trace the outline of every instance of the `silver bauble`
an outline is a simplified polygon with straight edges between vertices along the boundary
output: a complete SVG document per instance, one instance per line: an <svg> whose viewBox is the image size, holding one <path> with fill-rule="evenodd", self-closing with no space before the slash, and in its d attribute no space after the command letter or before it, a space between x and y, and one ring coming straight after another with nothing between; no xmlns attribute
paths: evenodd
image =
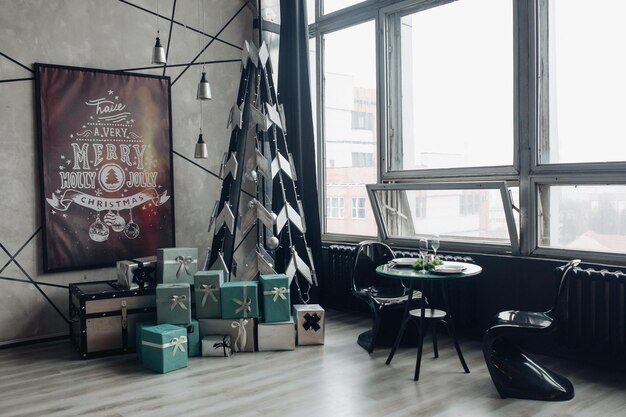
<svg viewBox="0 0 626 417"><path fill-rule="evenodd" d="M116 215L115 218L110 226L115 232L121 232L125 230L126 223L124 218L120 215Z"/></svg>
<svg viewBox="0 0 626 417"><path fill-rule="evenodd" d="M271 236L267 241L267 245L268 249L272 250L276 249L279 245L279 239L275 236Z"/></svg>
<svg viewBox="0 0 626 417"><path fill-rule="evenodd" d="M102 242L107 240L109 236L109 227L98 218L97 217L96 221L91 224L89 228L89 236L93 241L98 242Z"/></svg>
<svg viewBox="0 0 626 417"><path fill-rule="evenodd" d="M140 229L138 225L131 220L124 228L124 232L127 238L132 239L136 238L140 233Z"/></svg>

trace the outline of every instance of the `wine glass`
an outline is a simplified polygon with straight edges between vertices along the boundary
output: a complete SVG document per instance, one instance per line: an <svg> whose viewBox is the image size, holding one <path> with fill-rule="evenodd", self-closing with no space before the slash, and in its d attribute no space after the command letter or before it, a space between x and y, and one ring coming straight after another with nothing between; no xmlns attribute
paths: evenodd
<svg viewBox="0 0 626 417"><path fill-rule="evenodd" d="M419 273L426 273L426 259L428 251L429 243L428 244L428 239L422 237L419 241L419 251L422 261L422 268Z"/></svg>
<svg viewBox="0 0 626 417"><path fill-rule="evenodd" d="M438 248L439 250L440 244L440 238L438 234L435 234L431 236L430 241L431 246L434 252L434 257L436 260L437 252Z"/></svg>

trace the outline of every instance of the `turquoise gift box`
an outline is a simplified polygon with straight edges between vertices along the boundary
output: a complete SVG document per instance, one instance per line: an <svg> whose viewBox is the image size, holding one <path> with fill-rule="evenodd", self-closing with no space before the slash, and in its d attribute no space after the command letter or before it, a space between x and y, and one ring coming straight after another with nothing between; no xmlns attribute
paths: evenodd
<svg viewBox="0 0 626 417"><path fill-rule="evenodd" d="M259 281L261 286L263 319L263 322L268 323L289 321L291 318L291 305L289 289L289 278L284 274L272 274L270 275L260 275Z"/></svg>
<svg viewBox="0 0 626 417"><path fill-rule="evenodd" d="M157 261L156 264L156 283L186 283L192 285L194 284L194 276L197 271L198 261L198 252L197 248L160 248L156 250Z"/></svg>
<svg viewBox="0 0 626 417"><path fill-rule="evenodd" d="M220 289L224 281L224 274L222 270L217 271L198 271L194 277L194 295L196 318L221 318L221 305L220 303L221 293Z"/></svg>
<svg viewBox="0 0 626 417"><path fill-rule="evenodd" d="M191 324L191 309L190 284L158 284L156 290L156 298L157 320L159 324L164 323L186 325Z"/></svg>
<svg viewBox="0 0 626 417"><path fill-rule="evenodd" d="M256 318L259 316L258 303L258 282L254 281L237 281L223 283L221 290L221 308L222 318L226 319L247 318Z"/></svg>
<svg viewBox="0 0 626 417"><path fill-rule="evenodd" d="M179 327L183 327L187 330L187 334L188 356L193 357L201 356L201 342L199 332L199 325L198 320L192 319L190 324L186 326L184 325L179 325Z"/></svg>
<svg viewBox="0 0 626 417"><path fill-rule="evenodd" d="M142 363L144 367L161 373L165 373L188 366L187 343L187 332L185 328L169 324L158 324L160 325L146 327L142 329L141 343L142 355Z"/></svg>
<svg viewBox="0 0 626 417"><path fill-rule="evenodd" d="M136 353L137 357L141 362L142 358L141 338L142 336L142 329L147 327L151 327L157 325L157 323L155 322L138 322L140 323L136 323L135 328L136 329L135 334L135 339Z"/></svg>

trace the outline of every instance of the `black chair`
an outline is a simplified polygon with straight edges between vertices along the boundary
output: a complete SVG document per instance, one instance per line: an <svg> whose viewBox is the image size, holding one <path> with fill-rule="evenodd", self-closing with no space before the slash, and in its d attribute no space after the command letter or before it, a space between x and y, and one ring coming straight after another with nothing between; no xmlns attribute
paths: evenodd
<svg viewBox="0 0 626 417"><path fill-rule="evenodd" d="M581 260L574 260L556 270L563 270L554 307L546 312L510 311L503 311L496 316L494 326L488 329L483 336L482 348L487 367L493 382L501 398L513 398L550 401L562 401L572 399L574 395L574 387L568 379L552 371L538 361L531 358L513 342L514 338L519 339L540 336L556 331L561 322L565 322L567 318L569 279L568 273L579 264Z"/></svg>
<svg viewBox="0 0 626 417"><path fill-rule="evenodd" d="M377 241L367 240L359 243L356 253L356 257L351 279L352 287L352 293L358 298L367 303L373 314L373 328L358 336L358 344L369 353L373 353L381 322L380 312L384 309L403 308L408 299L409 289L403 285L402 280L388 279L379 276L375 271L376 267L386 263L395 258L393 251L388 245ZM419 305L421 301L421 292L414 290L412 302Z"/></svg>

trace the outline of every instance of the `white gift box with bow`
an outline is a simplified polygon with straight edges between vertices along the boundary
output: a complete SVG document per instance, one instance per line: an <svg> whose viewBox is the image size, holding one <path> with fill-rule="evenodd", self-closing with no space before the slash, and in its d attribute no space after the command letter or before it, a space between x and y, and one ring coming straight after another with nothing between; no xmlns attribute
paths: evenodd
<svg viewBox="0 0 626 417"><path fill-rule="evenodd" d="M198 265L198 252L197 248L160 248L156 250L157 262L157 283L186 283L192 285L194 284L194 276L197 271Z"/></svg>

